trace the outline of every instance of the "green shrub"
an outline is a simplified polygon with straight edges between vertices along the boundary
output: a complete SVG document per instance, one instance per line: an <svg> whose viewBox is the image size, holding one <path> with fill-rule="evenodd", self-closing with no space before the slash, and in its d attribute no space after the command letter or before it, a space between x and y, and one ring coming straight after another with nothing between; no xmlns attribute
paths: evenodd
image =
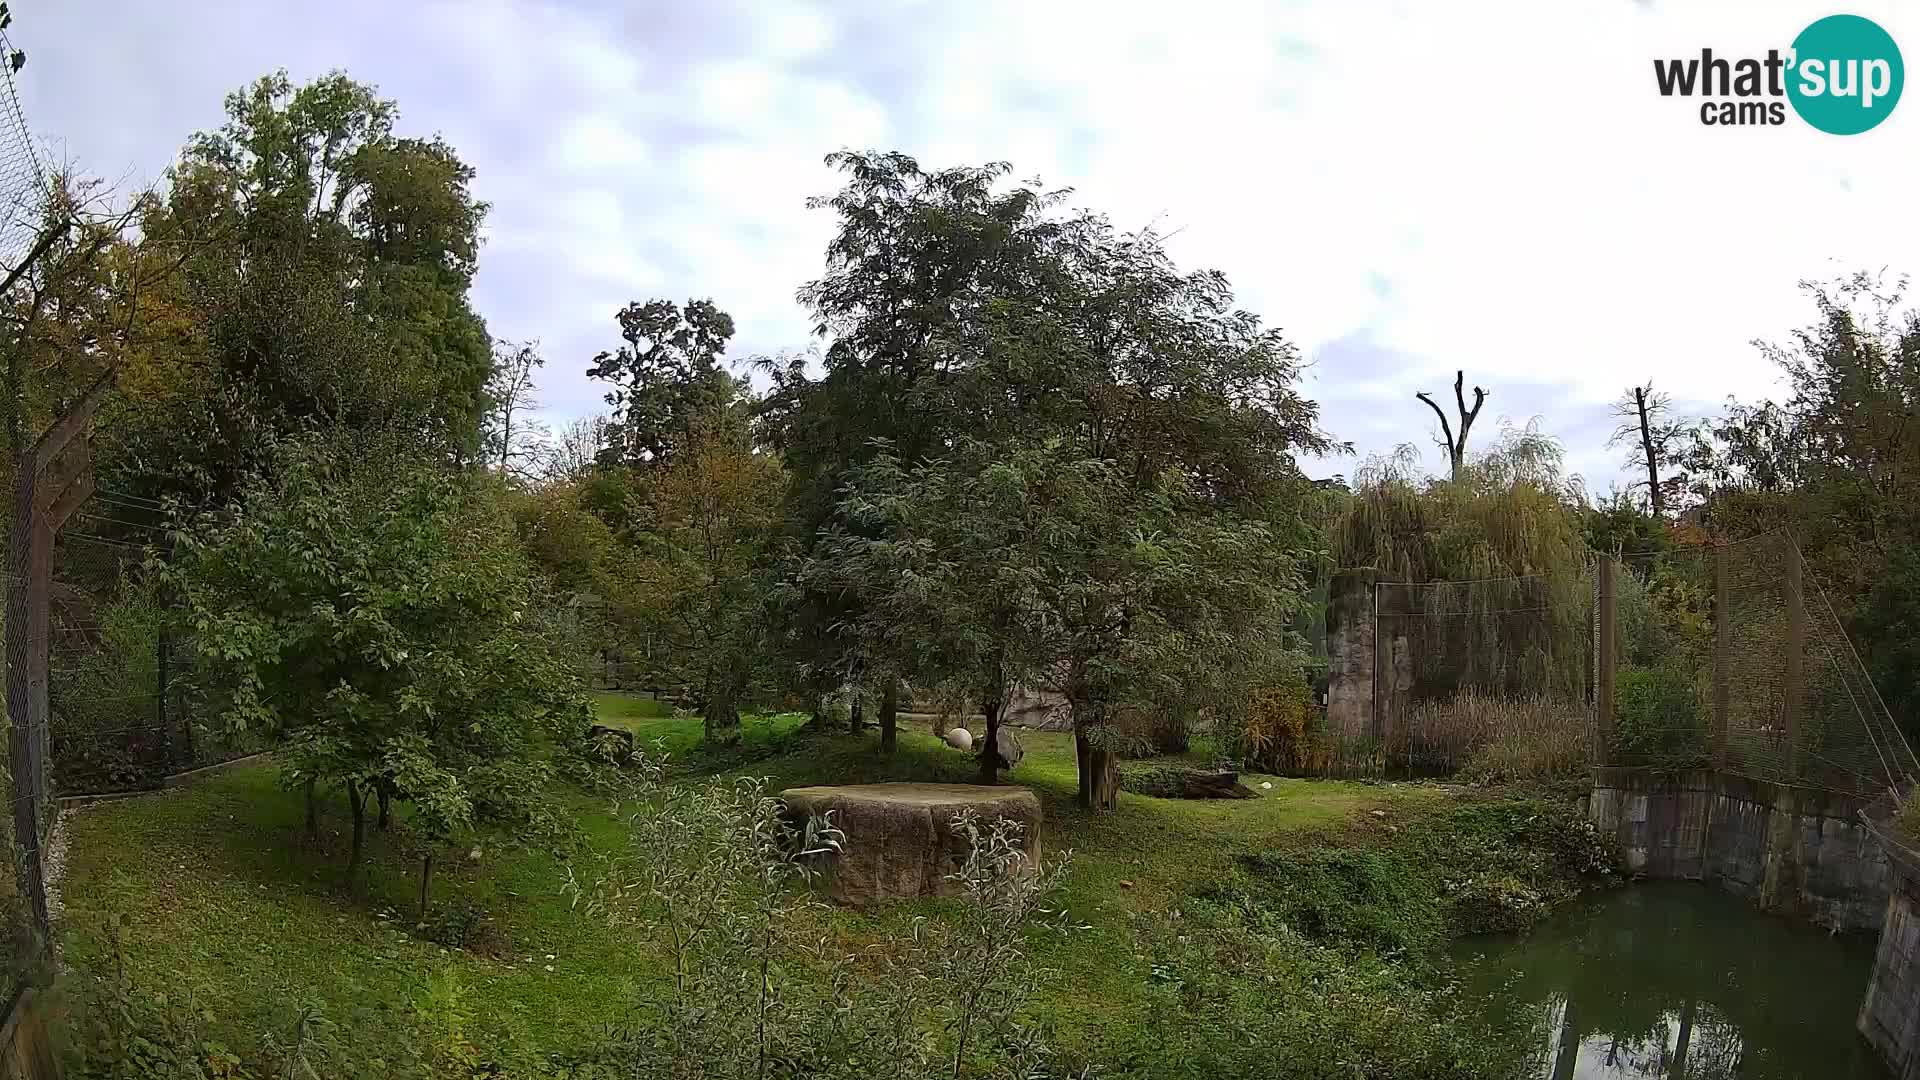
<svg viewBox="0 0 1920 1080"><path fill-rule="evenodd" d="M1300 935L1283 926L1253 925L1228 912L1204 922L1183 911L1184 918L1153 923L1145 935L1150 961L1149 1007L1144 1022L1113 1033L1114 1053L1132 1075L1185 1080L1272 1080L1276 1078L1394 1078L1398 1080L1464 1080L1523 1075L1526 1040L1491 1030L1464 1008L1453 985L1412 966Z"/></svg>
<svg viewBox="0 0 1920 1080"><path fill-rule="evenodd" d="M462 900L442 906L417 928L420 936L437 944L470 952L496 959L509 959L512 954L511 943L495 919L483 908L469 901Z"/></svg>
<svg viewBox="0 0 1920 1080"><path fill-rule="evenodd" d="M1699 767L1707 762L1705 717L1692 671L1669 665L1650 668L1629 668L1617 672L1612 733L1613 758L1620 763L1676 770Z"/></svg>
<svg viewBox="0 0 1920 1080"><path fill-rule="evenodd" d="M1246 924L1270 929L1281 926L1312 940L1345 943L1385 955L1404 956L1419 962L1451 935L1520 930L1586 887L1616 881L1620 864L1610 842L1571 805L1539 799L1473 800L1401 825L1383 848L1260 852L1241 857L1239 875L1200 896L1211 907L1233 911Z"/></svg>
<svg viewBox="0 0 1920 1080"><path fill-rule="evenodd" d="M1895 815L1894 824L1899 834L1910 841L1920 845L1920 786L1916 786L1903 800Z"/></svg>
<svg viewBox="0 0 1920 1080"><path fill-rule="evenodd" d="M1302 852L1262 853L1242 857L1243 868L1257 880L1249 890L1220 890L1211 897L1236 910L1249 925L1270 929L1283 927L1312 940L1352 943L1386 954L1428 950L1440 944L1446 930L1443 916L1419 870L1393 852L1333 849Z"/></svg>
<svg viewBox="0 0 1920 1080"><path fill-rule="evenodd" d="M1253 692L1239 730L1230 733L1236 755L1250 767L1277 775L1322 774L1330 765L1332 744L1324 728L1324 714L1313 708L1310 689L1304 681L1290 681L1282 685Z"/></svg>

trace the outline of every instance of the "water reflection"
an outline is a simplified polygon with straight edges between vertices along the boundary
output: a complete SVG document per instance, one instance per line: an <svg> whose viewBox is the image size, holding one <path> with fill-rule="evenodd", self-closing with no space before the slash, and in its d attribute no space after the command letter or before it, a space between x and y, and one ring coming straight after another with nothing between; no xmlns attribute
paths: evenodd
<svg viewBox="0 0 1920 1080"><path fill-rule="evenodd" d="M1603 894L1519 939L1480 939L1462 947L1465 989L1494 1025L1521 1028L1535 1048L1535 1076L1554 1079L1632 1077L1779 1080L1802 1077L1879 1079L1886 1075L1853 1026L1871 967L1874 944L1870 935L1837 936L1758 913L1738 899L1700 885L1661 882Z"/></svg>

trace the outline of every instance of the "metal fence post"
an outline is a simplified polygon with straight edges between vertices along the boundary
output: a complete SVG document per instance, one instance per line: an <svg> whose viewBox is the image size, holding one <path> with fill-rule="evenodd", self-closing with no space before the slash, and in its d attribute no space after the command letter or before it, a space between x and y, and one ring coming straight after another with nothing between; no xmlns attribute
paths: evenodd
<svg viewBox="0 0 1920 1080"><path fill-rule="evenodd" d="M161 751L166 770L171 770L181 763L175 760L169 720L168 697L170 674L170 632L163 627L158 635L156 655L156 681L155 708L157 728L161 744Z"/></svg>
<svg viewBox="0 0 1920 1080"><path fill-rule="evenodd" d="M1610 748L1613 725L1613 709L1616 665L1615 584L1616 563L1612 555L1603 555L1596 563L1596 594L1597 616L1595 711L1596 741L1595 762L1602 767L1610 764Z"/></svg>
<svg viewBox="0 0 1920 1080"><path fill-rule="evenodd" d="M35 949L46 948L50 940L50 926L41 856L41 784L44 768L34 721L34 658L39 651L37 638L44 635L44 622L36 622L36 585L38 522L37 470L32 452L15 456L16 484L9 549L9 572L6 625L7 665L7 706L10 722L9 750L12 778L15 871L18 888L28 901L36 933Z"/></svg>
<svg viewBox="0 0 1920 1080"><path fill-rule="evenodd" d="M1714 645L1712 724L1712 761L1716 769L1724 769L1727 764L1727 745L1729 728L1730 668L1731 643L1728 592L1728 557L1725 545L1717 545L1714 549L1713 579L1715 591L1713 605L1715 634Z"/></svg>
<svg viewBox="0 0 1920 1080"><path fill-rule="evenodd" d="M1789 540L1785 545L1784 590L1787 609L1786 650L1783 720L1787 750L1787 773L1791 781L1798 782L1801 777L1801 729L1804 710L1805 678L1804 662L1806 631L1803 568L1797 547Z"/></svg>

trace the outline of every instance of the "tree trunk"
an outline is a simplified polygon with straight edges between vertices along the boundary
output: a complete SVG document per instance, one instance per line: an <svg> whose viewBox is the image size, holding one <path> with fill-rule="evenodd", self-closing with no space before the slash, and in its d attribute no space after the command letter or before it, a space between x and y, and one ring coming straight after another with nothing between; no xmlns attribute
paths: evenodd
<svg viewBox="0 0 1920 1080"><path fill-rule="evenodd" d="M722 673L709 677L703 710L705 740L710 744L726 746L737 745L742 737L737 695L734 690L734 679L731 674Z"/></svg>
<svg viewBox="0 0 1920 1080"><path fill-rule="evenodd" d="M857 692L852 697L850 702L849 729L851 734L859 735L864 733L865 727L863 712L863 693Z"/></svg>
<svg viewBox="0 0 1920 1080"><path fill-rule="evenodd" d="M1695 1001L1688 999L1682 1007L1675 1053L1670 1072L1671 1080L1681 1080L1685 1075L1685 1067L1697 1006Z"/></svg>
<svg viewBox="0 0 1920 1080"><path fill-rule="evenodd" d="M377 785L378 813L377 828L382 831L388 831L390 827L391 789L386 783L382 782Z"/></svg>
<svg viewBox="0 0 1920 1080"><path fill-rule="evenodd" d="M1087 726L1076 720L1075 738L1079 783L1079 800L1082 806L1096 811L1110 811L1116 809L1119 785L1118 758L1112 751L1093 746L1088 739Z"/></svg>
<svg viewBox="0 0 1920 1080"><path fill-rule="evenodd" d="M418 921L425 922L428 911L429 888L432 870L433 860L432 852L428 852L422 856L419 896L419 910Z"/></svg>
<svg viewBox="0 0 1920 1080"><path fill-rule="evenodd" d="M357 891L359 887L359 874L363 857L366 826L366 792L357 781L349 781L347 787L353 822L347 878L350 889Z"/></svg>
<svg viewBox="0 0 1920 1080"><path fill-rule="evenodd" d="M1573 997L1569 995L1564 1006L1560 1028L1557 1037L1551 1080L1572 1080L1577 1062L1580 1042Z"/></svg>
<svg viewBox="0 0 1920 1080"><path fill-rule="evenodd" d="M1649 407L1646 388L1636 387L1633 392L1638 415L1642 444L1647 470L1652 514L1657 518L1665 516L1665 501L1659 478L1659 463L1650 426Z"/></svg>
<svg viewBox="0 0 1920 1080"><path fill-rule="evenodd" d="M890 676L887 680L883 689L879 709L880 748L883 753L891 753L895 750L897 739L898 682Z"/></svg>
<svg viewBox="0 0 1920 1080"><path fill-rule="evenodd" d="M319 841L317 781L311 777L304 783L305 797L305 829L307 838L315 843Z"/></svg>
<svg viewBox="0 0 1920 1080"><path fill-rule="evenodd" d="M1002 714L1004 710L1004 695L983 702L983 713L985 718L984 737L978 754L982 784L991 785L998 784L999 759L996 749Z"/></svg>

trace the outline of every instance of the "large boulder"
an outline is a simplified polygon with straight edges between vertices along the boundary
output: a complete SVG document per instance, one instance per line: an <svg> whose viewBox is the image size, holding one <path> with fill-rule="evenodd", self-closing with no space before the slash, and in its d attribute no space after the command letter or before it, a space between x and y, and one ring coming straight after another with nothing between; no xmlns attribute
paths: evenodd
<svg viewBox="0 0 1920 1080"><path fill-rule="evenodd" d="M993 751L997 759L997 766L1002 769L1010 770L1017 766L1024 756L1024 751L1013 728L1003 724L996 728L993 743Z"/></svg>
<svg viewBox="0 0 1920 1080"><path fill-rule="evenodd" d="M864 785L791 788L781 794L790 816L820 816L831 812L833 822L845 835L842 851L828 860L824 882L831 897L845 904L866 905L893 899L952 894L957 888L948 878L966 859L966 840L954 827L954 820L969 808L982 820L1010 819L1022 825L1021 844L1035 866L1040 857L1041 804L1031 791L1018 787L942 784L886 783Z"/></svg>
<svg viewBox="0 0 1920 1080"><path fill-rule="evenodd" d="M1073 724L1071 709L1064 695L1056 691L1016 686L1010 691L1002 713L1002 724L1041 730L1058 731L1072 730Z"/></svg>

